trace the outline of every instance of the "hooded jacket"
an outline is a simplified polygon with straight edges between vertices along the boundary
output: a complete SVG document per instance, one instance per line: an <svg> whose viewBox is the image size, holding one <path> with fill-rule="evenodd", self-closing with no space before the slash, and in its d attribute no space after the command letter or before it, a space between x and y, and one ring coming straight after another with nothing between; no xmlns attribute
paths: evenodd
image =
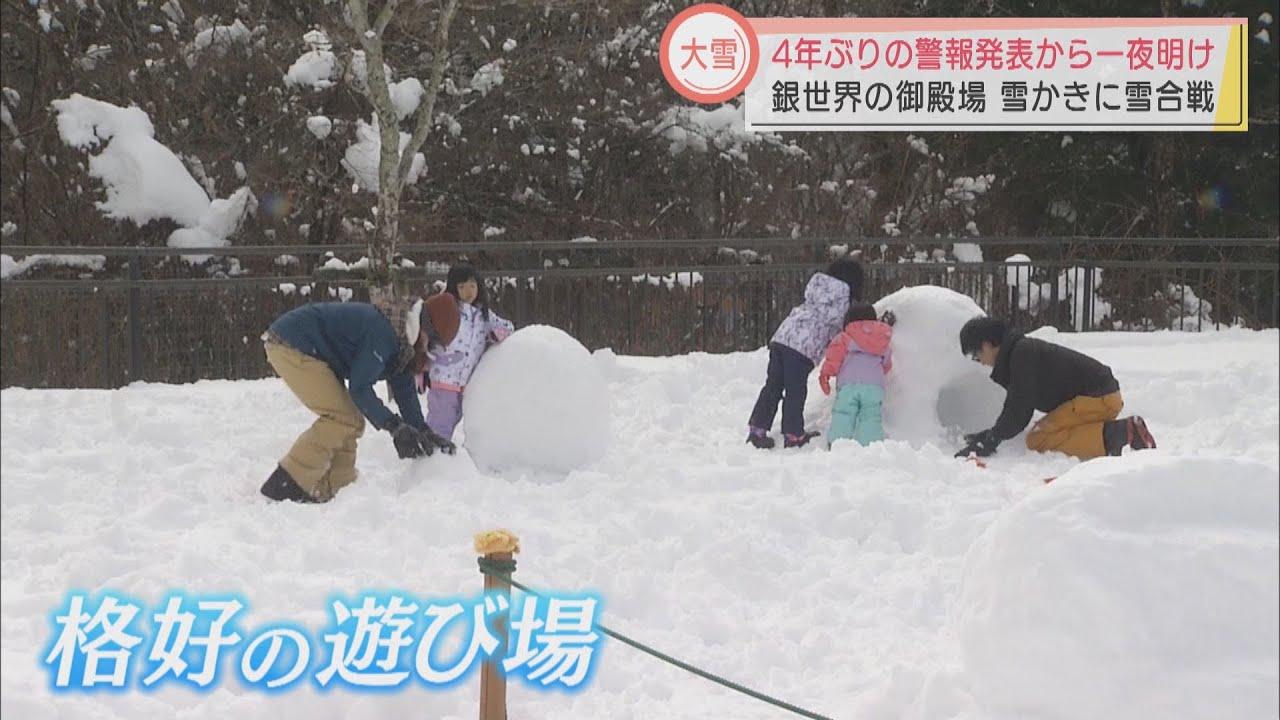
<svg viewBox="0 0 1280 720"><path fill-rule="evenodd" d="M832 341L826 351L822 365L819 380L824 392L829 392L830 379L835 376L838 387L850 384L869 384L883 387L884 377L892 368L892 352L890 347L892 336L892 327L882 321L862 320L850 323Z"/></svg>
<svg viewBox="0 0 1280 720"><path fill-rule="evenodd" d="M1109 367L1090 357L1074 350L1014 332L1008 335L1001 345L990 378L1007 389L1007 393L1002 412L991 431L1000 442L1014 437L1028 425L1035 410L1048 412L1079 396L1100 397L1119 391L1118 383Z"/></svg>
<svg viewBox="0 0 1280 720"><path fill-rule="evenodd" d="M827 274L819 272L814 274L806 286L804 302L793 309L772 337L771 342L786 346L802 354L816 366L821 360L828 344L839 331L850 302L850 289L848 284Z"/></svg>

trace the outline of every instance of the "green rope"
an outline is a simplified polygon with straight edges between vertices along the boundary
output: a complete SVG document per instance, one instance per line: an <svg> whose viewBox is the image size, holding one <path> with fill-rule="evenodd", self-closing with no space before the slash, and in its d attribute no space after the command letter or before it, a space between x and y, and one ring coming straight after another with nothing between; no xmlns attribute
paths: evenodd
<svg viewBox="0 0 1280 720"><path fill-rule="evenodd" d="M755 690L680 660L647 645L615 631L600 623L595 623L595 627L608 636L667 663L733 690L812 720L832 720L832 718L805 709ZM479 556L478 563L481 573L502 579L523 592L543 598L542 594L512 579L509 574L515 570L515 560L499 561Z"/></svg>
<svg viewBox="0 0 1280 720"><path fill-rule="evenodd" d="M476 558L482 574L498 577L514 584L509 575L515 571L517 562L513 559L503 560L491 559L484 556Z"/></svg>

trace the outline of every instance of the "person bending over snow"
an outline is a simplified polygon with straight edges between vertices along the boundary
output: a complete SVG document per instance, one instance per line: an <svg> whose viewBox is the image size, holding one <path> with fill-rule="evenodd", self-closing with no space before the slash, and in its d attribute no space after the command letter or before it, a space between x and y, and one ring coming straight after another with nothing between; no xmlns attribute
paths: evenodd
<svg viewBox="0 0 1280 720"><path fill-rule="evenodd" d="M424 365L426 337L421 331L420 303L410 311L408 301L393 301L385 309L364 303L312 303L293 310L276 319L262 337L268 362L300 401L319 417L296 441L260 490L267 498L308 503L325 502L356 479L356 450L367 418L372 425L391 434L398 454L403 460L432 454L437 447L452 455L455 447L426 427L413 381L413 372ZM385 379L403 418L393 413L376 395L373 385Z"/></svg>
<svg viewBox="0 0 1280 720"><path fill-rule="evenodd" d="M887 313L883 320L878 320L873 306L866 303L854 303L845 316L845 327L828 346L820 372L819 383L824 394L831 394L831 378L836 378L837 390L828 437L830 441L853 439L863 446L884 439L882 416L885 376L892 368L891 340L893 316Z"/></svg>
<svg viewBox="0 0 1280 720"><path fill-rule="evenodd" d="M1125 446L1138 450L1157 447L1142 417L1134 416L1116 420L1123 406L1119 385L1108 366L1077 351L1008 330L1003 320L983 316L968 320L959 332L962 353L992 369L991 379L1008 390L1001 415L990 429L964 436L967 444L955 457L990 456L1001 442L1017 435L1028 425L1035 409L1046 413L1027 434L1026 447L1037 452L1058 451L1085 460L1106 455L1119 456Z"/></svg>
<svg viewBox="0 0 1280 720"><path fill-rule="evenodd" d="M420 373L417 384L419 392L427 391L427 425L442 438L451 439L461 417L463 393L466 385L484 353L491 343L501 342L515 329L512 323L500 317L489 308L483 282L475 268L467 264L451 266L447 276L446 289L425 301L429 368L425 378Z"/></svg>
<svg viewBox="0 0 1280 720"><path fill-rule="evenodd" d="M782 405L782 429L786 447L804 446L816 434L805 431L803 414L807 391L807 377L822 358L825 349L840 329L851 299L861 300L864 269L853 259L843 258L832 263L825 272L814 273L806 286L804 302L792 309L771 339L766 381L760 392L749 421L748 443L760 449L774 448L775 442L769 435L780 401Z"/></svg>

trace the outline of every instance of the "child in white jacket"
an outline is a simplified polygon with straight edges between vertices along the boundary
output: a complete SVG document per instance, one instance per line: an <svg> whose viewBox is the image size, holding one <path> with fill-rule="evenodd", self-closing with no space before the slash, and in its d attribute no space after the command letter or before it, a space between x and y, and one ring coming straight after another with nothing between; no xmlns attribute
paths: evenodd
<svg viewBox="0 0 1280 720"><path fill-rule="evenodd" d="M429 342L427 352L430 365L426 374L429 381L426 424L442 438L450 439L461 417L463 393L472 373L490 344L503 341L514 329L513 324L497 315L488 307L484 284L475 268L467 263L451 266L448 273L445 291L425 300Z"/></svg>
<svg viewBox="0 0 1280 720"><path fill-rule="evenodd" d="M782 406L782 429L786 448L804 446L816 434L805 431L803 414L807 391L807 379L814 368L821 360L830 341L840 331L851 300L861 300L864 271L860 263L850 258L843 258L834 262L823 272L815 273L806 286L804 302L791 310L770 341L766 382L760 392L750 418L747 442L757 448L766 449L774 447L775 441L769 436L780 402Z"/></svg>

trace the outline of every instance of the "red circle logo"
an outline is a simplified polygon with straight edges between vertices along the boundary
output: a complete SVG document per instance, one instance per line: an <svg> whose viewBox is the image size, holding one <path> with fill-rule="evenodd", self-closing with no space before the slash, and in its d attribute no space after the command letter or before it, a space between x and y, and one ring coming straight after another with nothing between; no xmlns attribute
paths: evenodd
<svg viewBox="0 0 1280 720"><path fill-rule="evenodd" d="M759 45L757 36L745 18L734 10L721 5L708 3L692 6L678 14L667 26L660 43L660 61L664 75L671 86L685 98L703 104L719 103L737 96L747 87L755 73L759 60Z"/></svg>

